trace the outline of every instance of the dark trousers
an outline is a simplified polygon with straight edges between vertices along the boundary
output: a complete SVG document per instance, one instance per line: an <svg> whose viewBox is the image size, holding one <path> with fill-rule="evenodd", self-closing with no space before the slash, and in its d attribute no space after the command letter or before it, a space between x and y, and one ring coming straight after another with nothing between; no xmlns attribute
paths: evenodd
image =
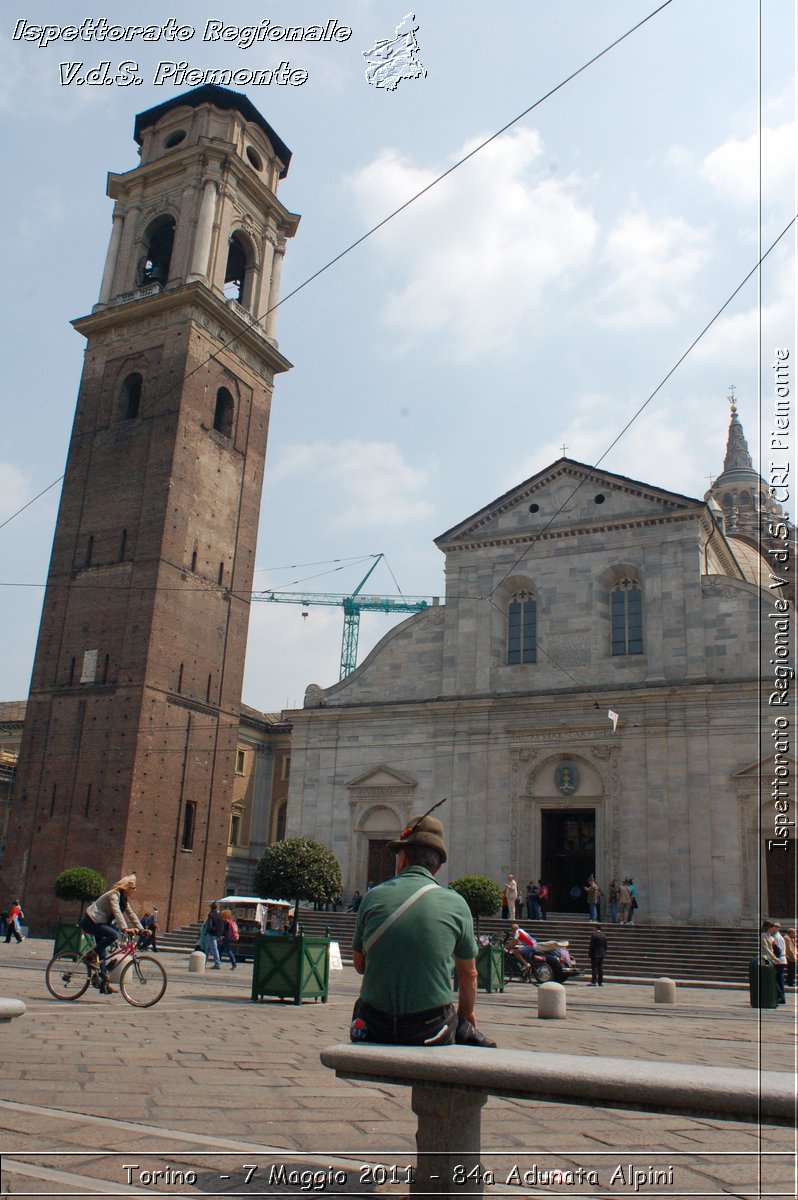
<svg viewBox="0 0 798 1200"><path fill-rule="evenodd" d="M6 944L10 943L12 935L16 938L17 943L21 943L23 939L15 923L8 923L5 940Z"/></svg>
<svg viewBox="0 0 798 1200"><path fill-rule="evenodd" d="M603 976L604 956L601 956L591 959L591 970L592 976L591 983L598 985L603 985Z"/></svg>
<svg viewBox="0 0 798 1200"><path fill-rule="evenodd" d="M106 972L105 961L108 947L119 938L119 931L115 926L108 924L97 924L85 915L81 925L82 930L94 937L96 949L99 960L100 971L103 976Z"/></svg>
<svg viewBox="0 0 798 1200"><path fill-rule="evenodd" d="M785 964L774 964L775 974L776 979L777 997L779 1003L786 1003L785 988Z"/></svg>
<svg viewBox="0 0 798 1200"><path fill-rule="evenodd" d="M419 1012L397 1016L384 1013L358 999L354 1006L350 1036L353 1042L362 1041L376 1043L414 1046L433 1045L449 1045L454 1043L458 1021L453 1004Z"/></svg>

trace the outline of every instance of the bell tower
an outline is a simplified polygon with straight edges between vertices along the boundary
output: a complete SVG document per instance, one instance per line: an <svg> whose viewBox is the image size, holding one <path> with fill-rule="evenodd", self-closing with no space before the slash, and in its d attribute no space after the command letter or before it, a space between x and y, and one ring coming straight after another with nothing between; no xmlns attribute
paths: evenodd
<svg viewBox="0 0 798 1200"><path fill-rule="evenodd" d="M284 248L300 221L277 200L278 182L287 174L291 153L246 97L209 84L139 114L134 127L142 162L128 173L109 175L108 194L116 203L98 304L74 324L87 343L48 577L16 782L2 882L3 895L19 895L34 927L45 928L61 913L52 882L67 866L92 866L112 882L127 870L139 873L139 902L157 906L169 927L193 920L223 889L237 732L271 397L275 375L291 368L274 341L274 320Z"/></svg>

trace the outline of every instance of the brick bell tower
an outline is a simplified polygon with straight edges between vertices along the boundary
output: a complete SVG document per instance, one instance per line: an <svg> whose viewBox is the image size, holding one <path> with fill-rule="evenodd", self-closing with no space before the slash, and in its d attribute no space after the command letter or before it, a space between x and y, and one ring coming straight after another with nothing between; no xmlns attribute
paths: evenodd
<svg viewBox="0 0 798 1200"><path fill-rule="evenodd" d="M139 114L134 127L142 162L128 173L109 175L108 194L115 202L112 231L98 305L73 323L87 343L41 620L4 865L1 895L20 899L34 931L75 912L54 899L53 880L67 866L93 866L112 882L127 870L139 873L138 905L158 905L164 924L173 927L194 919L223 891L235 752L273 377L290 368L273 336L283 250L300 221L277 200L278 181L287 174L291 153L246 97L209 84Z"/></svg>

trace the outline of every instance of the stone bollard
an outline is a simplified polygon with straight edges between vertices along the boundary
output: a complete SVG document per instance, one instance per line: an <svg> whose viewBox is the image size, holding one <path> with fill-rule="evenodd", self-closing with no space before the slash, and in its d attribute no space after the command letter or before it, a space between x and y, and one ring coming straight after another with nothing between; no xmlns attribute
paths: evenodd
<svg viewBox="0 0 798 1200"><path fill-rule="evenodd" d="M538 1017L550 1019L555 1018L564 1018L566 1014L566 995L565 988L562 984L554 982L548 982L541 985L538 990Z"/></svg>
<svg viewBox="0 0 798 1200"><path fill-rule="evenodd" d="M0 997L0 1022L9 1022L13 1019L24 1015L27 1006L21 1001L17 999L5 998Z"/></svg>
<svg viewBox="0 0 798 1200"><path fill-rule="evenodd" d="M190 973L204 973L205 969L206 959L205 952L198 950L194 950L189 957L189 966L188 968Z"/></svg>
<svg viewBox="0 0 798 1200"><path fill-rule="evenodd" d="M671 1004L675 1003L676 993L676 984L672 979L665 977L655 980L654 987L654 999L655 1003L664 1003Z"/></svg>

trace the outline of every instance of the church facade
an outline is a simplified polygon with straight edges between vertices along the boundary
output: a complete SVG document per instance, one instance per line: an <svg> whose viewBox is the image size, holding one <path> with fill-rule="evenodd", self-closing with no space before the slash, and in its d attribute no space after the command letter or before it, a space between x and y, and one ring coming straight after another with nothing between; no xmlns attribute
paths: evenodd
<svg viewBox="0 0 798 1200"><path fill-rule="evenodd" d="M352 675L329 689L308 688L303 709L286 714L293 724L288 833L316 836L337 853L348 892L394 873L385 845L408 820L441 799L450 857L441 878L482 873L500 882L511 871L522 885L542 878L550 885L554 911L583 913L586 878L594 872L605 894L611 879L634 878L640 901L639 918L655 923L743 923L789 903L783 854L776 865L766 849L773 756L762 716L768 705L757 654L775 600L765 584L766 560L725 533L719 502L690 498L563 458L437 538L446 560L446 603L417 614L390 632Z"/></svg>

